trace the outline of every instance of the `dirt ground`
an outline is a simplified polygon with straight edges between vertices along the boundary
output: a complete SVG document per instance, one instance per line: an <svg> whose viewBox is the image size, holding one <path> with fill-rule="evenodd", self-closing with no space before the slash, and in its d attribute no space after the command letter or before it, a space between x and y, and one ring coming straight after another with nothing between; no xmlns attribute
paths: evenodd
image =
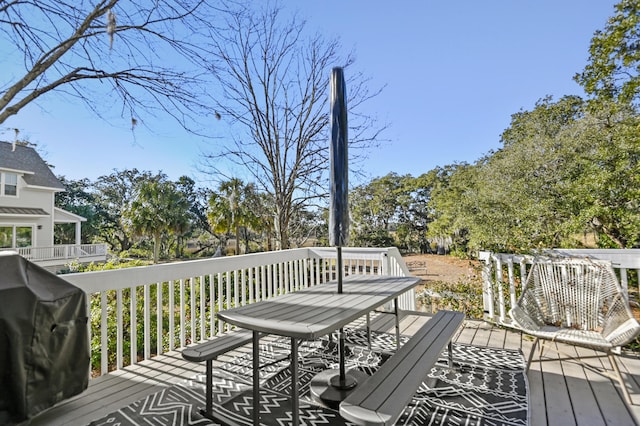
<svg viewBox="0 0 640 426"><path fill-rule="evenodd" d="M440 281L452 283L457 283L464 279L475 279L479 273L477 266L481 263L477 261L463 260L452 256L442 255L422 254L424 255L407 255L402 257L410 267L412 274L421 278L425 281ZM426 273L420 266L426 265Z"/></svg>

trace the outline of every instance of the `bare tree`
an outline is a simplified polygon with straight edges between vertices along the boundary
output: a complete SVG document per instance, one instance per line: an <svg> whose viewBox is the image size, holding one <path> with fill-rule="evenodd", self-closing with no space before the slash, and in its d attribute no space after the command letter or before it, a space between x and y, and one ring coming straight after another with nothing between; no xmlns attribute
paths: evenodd
<svg viewBox="0 0 640 426"><path fill-rule="evenodd" d="M224 118L229 120L234 129L231 141L206 155L205 167L210 173L223 174L218 161L232 161L252 174L261 188L273 198L275 206L274 224L278 248L289 248L292 219L295 212L314 204L327 193L326 175L329 141L328 137L329 111L328 95L330 69L336 66L349 67L353 62L352 57L341 58L339 41L325 39L319 35L305 37L305 22L294 17L287 19L277 4L255 11L248 8L225 13L227 26L211 35L213 57L212 72L224 92L216 106ZM350 123L350 146L354 148L369 148L383 129L374 129L371 117L353 114L354 119ZM356 111L359 105L378 93L369 93L362 75L356 74L347 82L350 111Z"/></svg>
<svg viewBox="0 0 640 426"><path fill-rule="evenodd" d="M12 46L11 59L14 63L22 63L25 72L3 72L0 78L0 125L29 104L52 92L77 98L99 116L104 117L103 108L111 108L116 98L121 104L121 114L135 127L143 113L154 115L159 112L170 114L188 130L197 131L194 118L209 111L203 92L206 88L201 65L206 55L199 37L212 22L211 17L214 11L204 0L100 0L91 2L66 0L0 0L0 41L8 42Z"/></svg>

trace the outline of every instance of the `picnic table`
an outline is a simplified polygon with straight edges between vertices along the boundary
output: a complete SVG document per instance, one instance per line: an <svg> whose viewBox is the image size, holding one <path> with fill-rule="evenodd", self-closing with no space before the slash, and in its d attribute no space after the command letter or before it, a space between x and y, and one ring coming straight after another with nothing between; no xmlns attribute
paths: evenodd
<svg viewBox="0 0 640 426"><path fill-rule="evenodd" d="M298 380L298 340L313 340L329 334L337 330L383 305L393 300L395 304L396 324L398 334L398 297L418 284L420 280L415 277L372 275L351 275L344 278L342 294L337 292L337 280L307 288L268 300L219 312L218 316L225 321L236 326L252 331L253 364L253 424L259 424L259 394L260 390L259 373L259 339L262 334L271 334L289 337L291 341L291 390L292 424L297 425L299 421Z"/></svg>

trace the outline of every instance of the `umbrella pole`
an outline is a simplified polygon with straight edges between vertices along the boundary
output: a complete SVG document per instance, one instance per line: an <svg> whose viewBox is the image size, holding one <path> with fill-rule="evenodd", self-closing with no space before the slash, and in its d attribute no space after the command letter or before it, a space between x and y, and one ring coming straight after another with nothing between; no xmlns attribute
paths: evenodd
<svg viewBox="0 0 640 426"><path fill-rule="evenodd" d="M345 346L344 329L340 327L339 334L339 388L346 388L346 373L345 350ZM339 244L337 247L337 258L338 280L338 294L343 294L343 271L342 252L342 248Z"/></svg>
<svg viewBox="0 0 640 426"><path fill-rule="evenodd" d="M344 328L340 328L339 333L338 349L339 355L339 374L330 378L330 384L341 391L349 390L355 388L358 383L356 377L351 374L347 377L346 370L346 355L345 357L346 347L344 333ZM343 294L343 273L344 271L342 257L342 248L339 244L337 247L337 266L338 294Z"/></svg>

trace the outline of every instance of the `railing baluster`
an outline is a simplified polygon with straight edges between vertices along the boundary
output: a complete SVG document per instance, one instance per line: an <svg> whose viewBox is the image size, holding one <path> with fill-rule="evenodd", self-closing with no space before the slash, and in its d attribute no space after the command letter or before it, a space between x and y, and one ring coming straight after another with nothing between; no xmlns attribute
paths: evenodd
<svg viewBox="0 0 640 426"><path fill-rule="evenodd" d="M156 354L160 355L164 353L163 346L163 290L163 282L158 282L156 286L157 295L156 300L156 332L157 336L156 337L157 347Z"/></svg>
<svg viewBox="0 0 640 426"><path fill-rule="evenodd" d="M179 284L179 292L180 314L180 347L186 346L186 332L185 328L186 322L186 309L185 296L184 279L180 279Z"/></svg>
<svg viewBox="0 0 640 426"><path fill-rule="evenodd" d="M232 295L231 288L231 279L230 274L232 273L228 270L225 274L226 292L224 296L225 300L225 308L230 308L231 306L231 299ZM225 329L229 330L230 326L227 324Z"/></svg>
<svg viewBox="0 0 640 426"><path fill-rule="evenodd" d="M107 335L108 337L107 329L108 325L107 320L108 307L107 306L107 292L103 290L100 294L101 316L101 374L106 374L108 371L108 354Z"/></svg>
<svg viewBox="0 0 640 426"><path fill-rule="evenodd" d="M190 327L190 343L195 343L198 341L197 336L197 327L196 323L197 317L197 309L196 286L196 281L194 276L188 278L189 284L189 291L190 301L189 305Z"/></svg>
<svg viewBox="0 0 640 426"><path fill-rule="evenodd" d="M623 288L625 295L628 295L628 280L627 269L625 268L620 268L620 283L622 288Z"/></svg>
<svg viewBox="0 0 640 426"><path fill-rule="evenodd" d="M86 307L88 315L88 337L90 353L90 359L93 359L92 341L94 333L93 330L93 326L91 318L92 306L92 301L96 294L86 294ZM91 379L92 371L90 371L89 376Z"/></svg>
<svg viewBox="0 0 640 426"><path fill-rule="evenodd" d="M143 287L144 291L144 327L143 331L144 341L144 359L146 360L150 358L150 285L146 283Z"/></svg>
<svg viewBox="0 0 640 426"><path fill-rule="evenodd" d="M305 258L306 259L303 259L302 269L303 269L302 275L303 283L303 287L306 288L309 286L309 259Z"/></svg>
<svg viewBox="0 0 640 426"><path fill-rule="evenodd" d="M233 292L233 305L234 307L238 307L240 302L240 298L239 279L239 275L238 270L234 270L232 273L233 283L232 294Z"/></svg>
<svg viewBox="0 0 640 426"><path fill-rule="evenodd" d="M516 305L516 295L515 286L514 271L514 267L513 258L509 258L507 265L508 271L509 294L510 296L510 306L512 307Z"/></svg>
<svg viewBox="0 0 640 426"><path fill-rule="evenodd" d="M289 263L285 262L281 262L279 265L279 269L278 280L284 283L283 287L281 294L287 293L291 291L291 283L289 279L288 271L288 267Z"/></svg>
<svg viewBox="0 0 640 426"><path fill-rule="evenodd" d="M131 350L130 355L130 364L133 365L137 364L137 287L134 286L130 288L130 343Z"/></svg>
<svg viewBox="0 0 640 426"><path fill-rule="evenodd" d="M322 269L321 271L322 263L322 259L315 259L314 262L315 276L315 280L314 285L317 285L322 283L321 279Z"/></svg>
<svg viewBox="0 0 640 426"><path fill-rule="evenodd" d="M257 281L256 285L256 289L260 288L260 294L259 294L257 299L258 301L263 300L266 298L266 272L265 274L266 267L263 265L261 265L256 272L257 273L256 277ZM259 270L259 274L258 276L258 272ZM259 288L258 286L259 283Z"/></svg>
<svg viewBox="0 0 640 426"><path fill-rule="evenodd" d="M199 278L200 294L200 340L202 341L206 340L206 327L207 323L206 318L206 287L205 278L202 274Z"/></svg>
<svg viewBox="0 0 640 426"><path fill-rule="evenodd" d="M223 277L222 273L217 273L217 285L218 291L217 293L218 311L222 311L224 308L223 304L224 300L223 293ZM224 322L220 319L218 319L218 334L223 332Z"/></svg>
<svg viewBox="0 0 640 426"><path fill-rule="evenodd" d="M169 330L169 350L171 351L175 350L175 287L175 280L170 280L168 284L168 300Z"/></svg>
<svg viewBox="0 0 640 426"><path fill-rule="evenodd" d="M243 270L240 270L240 278L241 298L241 304L242 306L246 305L246 284L245 269L241 269Z"/></svg>
<svg viewBox="0 0 640 426"><path fill-rule="evenodd" d="M502 263L499 257L496 262L496 279L498 292L499 306L498 305L499 311L499 315L500 321L504 321L505 315L504 292L502 291L503 283L503 278Z"/></svg>
<svg viewBox="0 0 640 426"><path fill-rule="evenodd" d="M122 295L122 289L118 289L116 292L116 358L116 369L120 369L123 368L123 315L122 308L123 310Z"/></svg>
<svg viewBox="0 0 640 426"><path fill-rule="evenodd" d="M214 277L213 273L208 275L209 285L209 302L208 307L209 305L210 323L210 327L209 338L213 337L215 334L215 305L216 307L215 298L215 292Z"/></svg>

